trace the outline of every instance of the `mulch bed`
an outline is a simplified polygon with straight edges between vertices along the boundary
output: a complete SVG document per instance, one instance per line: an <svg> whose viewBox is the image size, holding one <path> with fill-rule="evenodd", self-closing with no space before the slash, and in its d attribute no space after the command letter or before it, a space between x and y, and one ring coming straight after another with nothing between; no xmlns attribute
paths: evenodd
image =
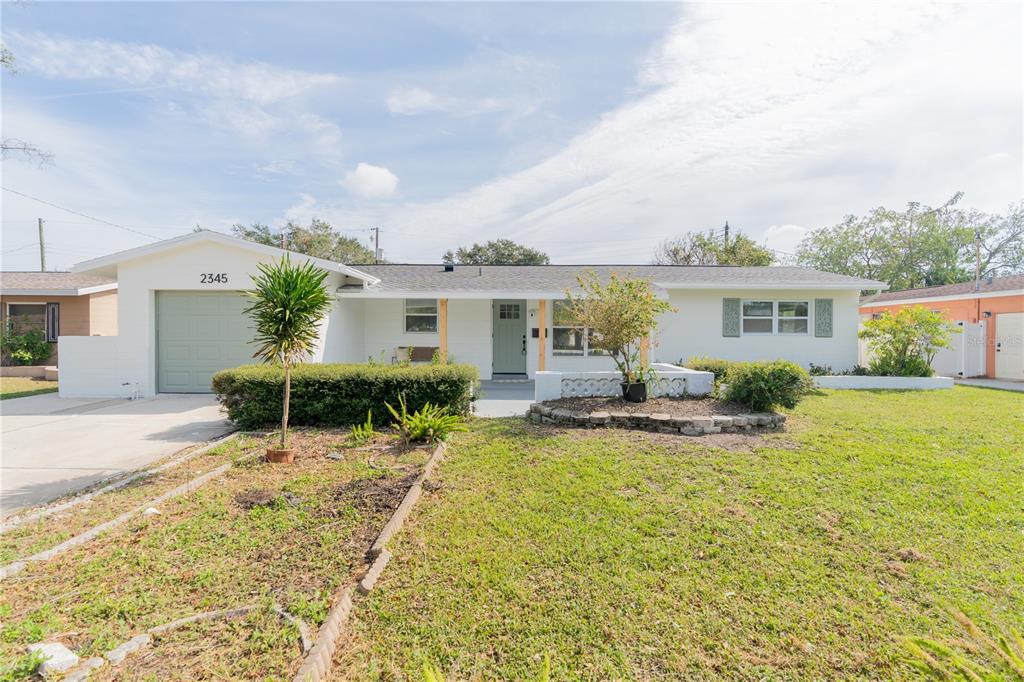
<svg viewBox="0 0 1024 682"><path fill-rule="evenodd" d="M675 417L702 417L716 415L738 415L752 412L751 408L735 403L722 401L712 398L652 398L643 403L630 403L619 397L573 397L547 401L542 404L555 408L567 409L574 412L622 412L630 414L641 413L663 413Z"/></svg>

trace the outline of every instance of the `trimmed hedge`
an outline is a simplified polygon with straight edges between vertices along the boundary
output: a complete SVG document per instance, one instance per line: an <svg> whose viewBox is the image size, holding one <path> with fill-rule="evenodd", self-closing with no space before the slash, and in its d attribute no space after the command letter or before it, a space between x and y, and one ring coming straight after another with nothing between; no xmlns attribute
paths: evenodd
<svg viewBox="0 0 1024 682"><path fill-rule="evenodd" d="M392 422L384 402L397 405L399 393L404 395L410 412L421 409L426 402L448 407L451 414L467 415L477 393L478 371L474 366L462 364L411 366L371 364L305 364L292 368L289 424L309 426L348 426L365 423L368 411L372 410L374 424L382 426ZM284 376L282 368L264 365L244 365L219 372L212 378L212 387L231 420L244 430L276 426L281 420Z"/></svg>
<svg viewBox="0 0 1024 682"><path fill-rule="evenodd" d="M716 382L724 378L730 367L736 363L732 361L704 356L693 356L686 360L680 360L679 365L693 370L710 372L714 374Z"/></svg>
<svg viewBox="0 0 1024 682"><path fill-rule="evenodd" d="M807 372L796 363L784 360L743 362L734 363L729 367L726 377L725 399L747 405L756 411L768 411L778 405L792 409L808 393L813 389L813 383Z"/></svg>

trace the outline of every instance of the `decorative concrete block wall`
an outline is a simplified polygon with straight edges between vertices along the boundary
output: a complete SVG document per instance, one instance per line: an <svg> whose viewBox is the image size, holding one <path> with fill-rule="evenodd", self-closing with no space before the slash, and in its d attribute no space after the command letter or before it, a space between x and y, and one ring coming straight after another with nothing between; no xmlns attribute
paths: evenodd
<svg viewBox="0 0 1024 682"><path fill-rule="evenodd" d="M621 396L621 374L613 371L574 372L540 371L535 373L535 401L540 402L566 397L608 397ZM665 363L655 363L651 365L657 374L657 379L648 383L648 392L651 397L666 397L702 396L710 394L713 388L714 377L712 373L693 370Z"/></svg>

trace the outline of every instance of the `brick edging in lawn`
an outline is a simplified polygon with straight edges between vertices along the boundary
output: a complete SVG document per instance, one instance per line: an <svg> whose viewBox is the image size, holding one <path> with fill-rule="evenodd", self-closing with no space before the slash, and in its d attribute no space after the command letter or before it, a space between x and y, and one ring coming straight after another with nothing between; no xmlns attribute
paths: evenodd
<svg viewBox="0 0 1024 682"><path fill-rule="evenodd" d="M194 478L110 520L97 525L51 548L0 567L0 581L18 573L27 567L28 563L46 561L62 553L89 541L106 531L123 524L148 508L192 491L208 481L221 475L234 467L234 462L228 462ZM237 436L239 432L235 432L220 441L220 444ZM257 455L250 455L247 459Z"/></svg>
<svg viewBox="0 0 1024 682"><path fill-rule="evenodd" d="M340 590L335 601L320 629L315 643L306 655L302 665L293 679L294 682L322 682L329 671L339 638L347 623L354 605L353 598L356 589L350 584ZM371 592L391 557L387 544L401 528L413 507L423 493L423 484L443 457L445 446L443 442L438 444L422 471L410 487L367 554L367 558L372 560L358 585L358 593L364 595Z"/></svg>
<svg viewBox="0 0 1024 682"><path fill-rule="evenodd" d="M138 480L177 466L183 464L237 436L238 431L233 431L215 439L196 449L179 456L173 454L171 459L154 468L138 471L126 477L108 484L93 491L76 495L65 501L23 514L16 514L0 522L0 531L5 532L29 522L75 507L97 496L120 489Z"/></svg>
<svg viewBox="0 0 1024 682"><path fill-rule="evenodd" d="M781 427L787 416L772 412L762 412L734 415L716 415L692 417L678 417L663 413L636 413L597 411L593 412L573 411L563 408L555 408L539 403L533 403L525 416L534 423L550 424L580 428L610 427L694 436L707 434L739 432L758 427L773 429Z"/></svg>

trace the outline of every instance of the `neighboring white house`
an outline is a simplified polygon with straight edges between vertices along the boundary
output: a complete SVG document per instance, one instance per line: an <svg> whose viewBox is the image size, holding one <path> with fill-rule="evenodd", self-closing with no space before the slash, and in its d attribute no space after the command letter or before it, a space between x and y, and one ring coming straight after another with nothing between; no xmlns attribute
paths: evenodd
<svg viewBox="0 0 1024 682"><path fill-rule="evenodd" d="M337 300L322 324L314 362L396 362L405 358L426 359L437 349L455 361L475 364L484 380L501 375L530 377L538 370L611 369L610 358L589 347L586 331L571 327L560 312L566 289L575 288L577 274L591 270L606 278L611 272L647 279L678 310L664 315L649 352L651 362L674 362L697 354L736 360L788 358L804 365L814 363L842 369L856 365L859 291L885 289L883 283L795 267L771 267L611 265L545 266L344 265L291 252L293 262L310 261L329 272L327 285ZM112 397L163 392L208 392L213 372L251 361L253 333L244 309L248 302L240 292L250 288L258 264L276 261L287 252L206 230L77 264L73 271L116 278L119 294L117 337L60 337L62 397Z"/></svg>

